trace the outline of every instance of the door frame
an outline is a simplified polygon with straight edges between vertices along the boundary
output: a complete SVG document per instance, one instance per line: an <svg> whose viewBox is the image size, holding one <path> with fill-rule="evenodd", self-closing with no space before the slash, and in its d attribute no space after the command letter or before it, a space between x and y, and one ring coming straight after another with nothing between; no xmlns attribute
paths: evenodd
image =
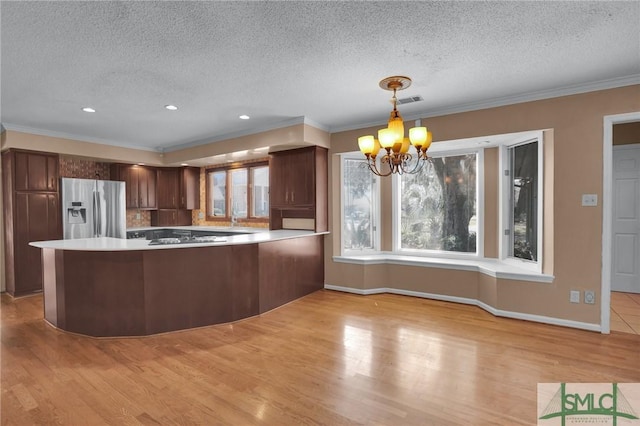
<svg viewBox="0 0 640 426"><path fill-rule="evenodd" d="M601 333L606 334L610 334L610 317L611 283L612 258L613 210L612 194L613 188L613 125L640 121L640 111L629 113L603 116L603 173L602 202L602 264L601 287Z"/></svg>

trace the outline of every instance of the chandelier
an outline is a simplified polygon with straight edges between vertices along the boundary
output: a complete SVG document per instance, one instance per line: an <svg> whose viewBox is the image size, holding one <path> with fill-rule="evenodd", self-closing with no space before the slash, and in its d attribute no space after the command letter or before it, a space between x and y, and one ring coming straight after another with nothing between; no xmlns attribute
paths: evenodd
<svg viewBox="0 0 640 426"><path fill-rule="evenodd" d="M369 169L378 176L388 176L393 173L402 174L406 173L411 174L417 173L428 158L427 151L432 141L432 133L425 127L414 127L409 130L409 138L405 137L403 120L397 108L397 102L396 91L405 89L411 85L412 80L405 76L391 76L380 81L379 86L385 90L393 91L392 102L393 106L388 123L388 127L378 130L378 140L372 135L358 137L358 144L361 152L365 155ZM411 144L415 149L415 153L409 153ZM382 155L378 155L381 148L385 150ZM380 168L377 163L388 165Z"/></svg>

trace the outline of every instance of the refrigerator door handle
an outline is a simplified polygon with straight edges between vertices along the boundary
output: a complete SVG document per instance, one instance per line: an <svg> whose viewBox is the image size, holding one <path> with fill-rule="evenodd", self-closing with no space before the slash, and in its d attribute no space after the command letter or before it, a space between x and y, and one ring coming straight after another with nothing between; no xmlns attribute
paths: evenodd
<svg viewBox="0 0 640 426"><path fill-rule="evenodd" d="M96 194L97 204L96 215L95 215L97 219L97 237L101 237L102 227L102 213L100 195L99 193Z"/></svg>
<svg viewBox="0 0 640 426"><path fill-rule="evenodd" d="M97 200L96 193L94 190L93 194L93 198L92 202L93 208L93 213L94 211L92 224L93 230L93 237L96 237L97 235Z"/></svg>

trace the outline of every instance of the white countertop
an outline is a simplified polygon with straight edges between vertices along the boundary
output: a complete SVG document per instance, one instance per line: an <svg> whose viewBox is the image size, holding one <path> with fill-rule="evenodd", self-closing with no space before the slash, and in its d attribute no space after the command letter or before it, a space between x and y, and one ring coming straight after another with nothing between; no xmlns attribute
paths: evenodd
<svg viewBox="0 0 640 426"><path fill-rule="evenodd" d="M327 232L316 233L312 231L298 230L279 230L271 231L266 229L246 228L218 228L195 226L185 226L183 227L159 227L154 229L181 229L223 231L244 231L252 233L223 237L225 241L216 242L156 245L149 245L150 241L141 239L122 239L106 237L29 242L29 245L40 248L67 250L90 251L126 251L137 250L178 249L243 244L249 244L287 239L313 235L323 235ZM146 230L155 228L136 228L127 230Z"/></svg>

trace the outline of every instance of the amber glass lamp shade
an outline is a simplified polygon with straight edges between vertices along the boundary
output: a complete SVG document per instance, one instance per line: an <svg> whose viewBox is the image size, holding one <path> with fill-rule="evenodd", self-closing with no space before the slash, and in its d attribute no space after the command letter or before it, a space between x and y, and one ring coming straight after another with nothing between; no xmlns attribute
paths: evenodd
<svg viewBox="0 0 640 426"><path fill-rule="evenodd" d="M358 138L358 144L361 152L365 155L370 155L375 157L378 153L380 146L379 142L375 139L373 135L367 135Z"/></svg>
<svg viewBox="0 0 640 426"><path fill-rule="evenodd" d="M388 128L383 128L378 131L378 137L381 147L387 149L391 149L395 142L395 135L394 131Z"/></svg>
<svg viewBox="0 0 640 426"><path fill-rule="evenodd" d="M374 137L371 135L367 135L358 138L358 142L359 148L362 153L366 155L372 153L374 146Z"/></svg>
<svg viewBox="0 0 640 426"><path fill-rule="evenodd" d="M426 151L430 146L431 145L433 136L432 137L432 132L428 131L427 132L427 137L426 141L422 147L421 149L426 152Z"/></svg>
<svg viewBox="0 0 640 426"><path fill-rule="evenodd" d="M391 112L391 117L388 123L388 129L393 133L394 137L394 144L400 144L397 149L399 150L404 138L404 126L403 121L400 115L395 111ZM394 149L395 152L399 152L398 151Z"/></svg>
<svg viewBox="0 0 640 426"><path fill-rule="evenodd" d="M404 154L408 152L411 145L410 142L409 138L404 137L400 149L400 153Z"/></svg>
<svg viewBox="0 0 640 426"><path fill-rule="evenodd" d="M426 145L428 132L426 127L414 127L409 130L409 138L412 145L420 147Z"/></svg>

